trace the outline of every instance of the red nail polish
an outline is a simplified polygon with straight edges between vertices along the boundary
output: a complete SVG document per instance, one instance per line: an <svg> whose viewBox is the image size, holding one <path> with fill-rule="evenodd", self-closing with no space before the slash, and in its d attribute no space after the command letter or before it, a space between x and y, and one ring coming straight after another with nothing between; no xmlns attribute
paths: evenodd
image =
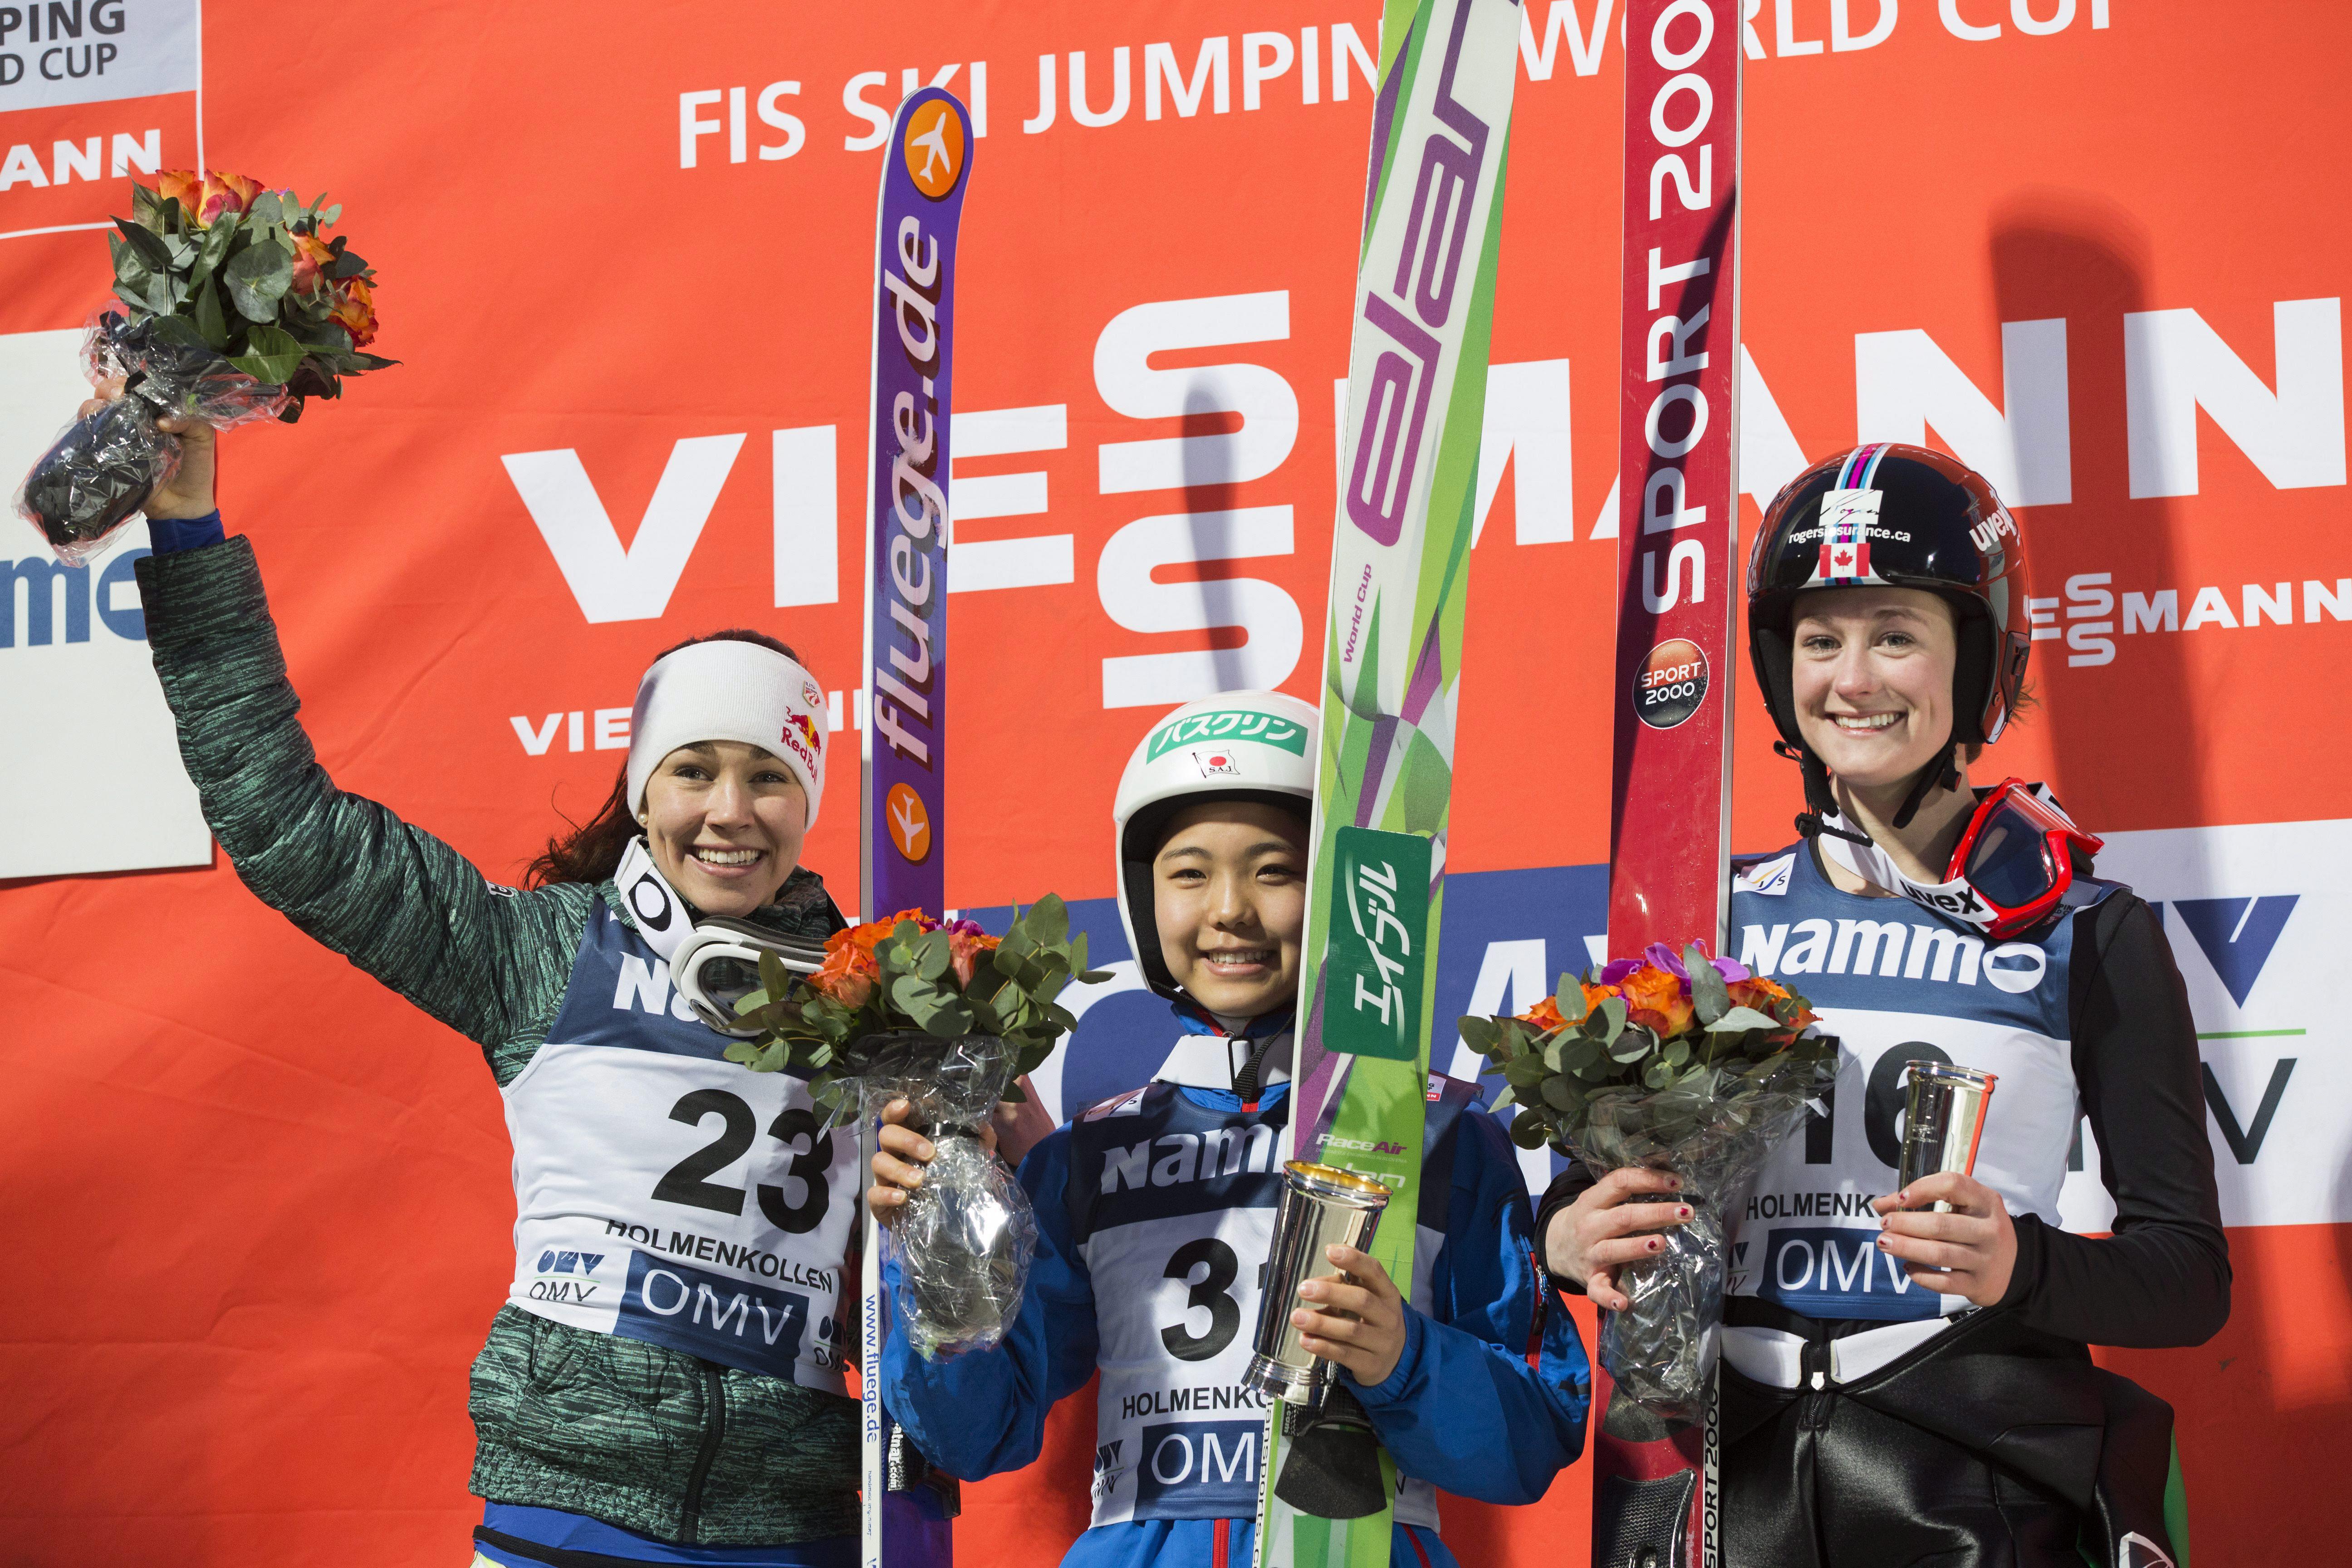
<svg viewBox="0 0 2352 1568"><path fill-rule="evenodd" d="M1688 1218L1692 1214L1692 1209L1687 1205L1681 1205L1678 1210L1678 1217Z"/></svg>
<svg viewBox="0 0 2352 1568"><path fill-rule="evenodd" d="M1652 1251L1659 1250L1663 1244L1661 1240L1653 1237L1648 1244L1648 1249Z"/></svg>

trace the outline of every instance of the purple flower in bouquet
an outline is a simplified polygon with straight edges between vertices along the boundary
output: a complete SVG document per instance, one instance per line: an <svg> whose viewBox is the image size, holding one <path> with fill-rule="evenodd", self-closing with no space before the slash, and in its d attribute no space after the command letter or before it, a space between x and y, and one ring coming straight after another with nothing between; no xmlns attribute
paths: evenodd
<svg viewBox="0 0 2352 1568"><path fill-rule="evenodd" d="M1692 993L1690 976L1683 957L1664 943L1653 943L1641 958L1614 960L1604 967L1598 980L1603 985L1618 985L1646 963L1676 977L1682 994L1687 998ZM1708 962L1727 984L1751 979L1753 974L1743 965L1730 959L1708 956ZM1704 943L1693 943L1704 953Z"/></svg>

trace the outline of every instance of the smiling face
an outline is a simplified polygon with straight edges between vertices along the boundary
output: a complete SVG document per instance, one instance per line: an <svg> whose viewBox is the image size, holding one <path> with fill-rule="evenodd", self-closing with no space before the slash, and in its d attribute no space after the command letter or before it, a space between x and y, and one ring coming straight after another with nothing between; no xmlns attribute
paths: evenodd
<svg viewBox="0 0 2352 1568"><path fill-rule="evenodd" d="M1153 862L1154 910L1163 959L1176 982L1213 1014L1255 1017L1296 1004L1306 902L1307 827L1297 815L1279 806L1258 802L1222 801L1188 807L1174 816Z"/></svg>
<svg viewBox="0 0 2352 1568"><path fill-rule="evenodd" d="M803 786L783 763L764 749L737 742L706 742L679 748L666 755L647 781L640 817L655 863L676 891L705 914L741 918L772 900L797 862L807 828L807 800Z"/></svg>
<svg viewBox="0 0 2352 1568"><path fill-rule="evenodd" d="M1940 596L1924 590L1882 586L1819 591L1801 595L1794 605L1792 690L1800 729L1808 748L1848 787L1866 792L1903 784L1951 744L1958 625L1954 611Z"/></svg>

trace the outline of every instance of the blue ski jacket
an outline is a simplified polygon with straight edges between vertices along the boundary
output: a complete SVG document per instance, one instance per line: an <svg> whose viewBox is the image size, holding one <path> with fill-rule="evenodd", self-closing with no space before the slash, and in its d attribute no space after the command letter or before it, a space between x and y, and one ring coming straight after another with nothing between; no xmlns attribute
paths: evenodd
<svg viewBox="0 0 2352 1568"><path fill-rule="evenodd" d="M1084 1110L1030 1152L1019 1174L1038 1212L1039 1243L1021 1314L997 1349L926 1363L895 1334L882 1357L883 1399L919 1448L947 1472L970 1480L1022 1468L1039 1456L1048 1410L1099 1373L1093 1523L1065 1557L1065 1568L1101 1568L1246 1562L1252 1547L1265 1402L1241 1386L1258 1313L1258 1266L1268 1254L1280 1181L1275 1155L1288 1110L1288 1084L1277 1081L1247 1105L1233 1090L1228 1040L1181 1012L1187 1033L1152 1083ZM1535 1501L1582 1448L1591 1369L1576 1330L1540 1272L1524 1178L1500 1122L1475 1104L1475 1088L1433 1076L1406 1344L1390 1377L1366 1387L1340 1370L1400 1469L1391 1561L1404 1568L1453 1563L1436 1534L1435 1490L1506 1505Z"/></svg>

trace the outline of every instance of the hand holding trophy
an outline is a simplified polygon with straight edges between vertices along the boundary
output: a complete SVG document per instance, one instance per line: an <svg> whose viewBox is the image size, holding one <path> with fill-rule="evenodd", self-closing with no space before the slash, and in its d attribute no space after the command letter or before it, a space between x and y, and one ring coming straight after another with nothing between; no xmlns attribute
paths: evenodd
<svg viewBox="0 0 2352 1568"><path fill-rule="evenodd" d="M372 268L339 237L328 242L320 232L338 220L342 209L264 188L241 175L180 172L164 173L153 189L133 184L133 219L117 219L113 250L115 299L89 319L83 351L84 372L103 395L40 458L17 495L16 508L64 561L84 564L194 456L182 444L198 423L205 426L203 462L210 463L210 431L273 417L291 423L309 396L339 396L341 378L395 363L359 351L375 336Z"/></svg>

